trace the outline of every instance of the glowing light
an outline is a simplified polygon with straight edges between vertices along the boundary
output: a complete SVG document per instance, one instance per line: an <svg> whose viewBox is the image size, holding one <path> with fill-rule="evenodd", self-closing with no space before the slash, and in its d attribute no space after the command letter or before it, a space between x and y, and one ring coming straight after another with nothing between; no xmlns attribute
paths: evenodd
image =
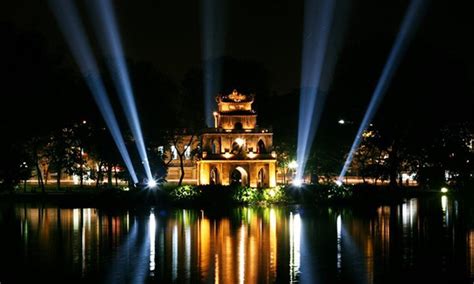
<svg viewBox="0 0 474 284"><path fill-rule="evenodd" d="M101 45L102 50L105 56L111 56L107 62L115 87L119 95L120 102L125 113L128 124L135 140L138 152L143 164L148 180L152 179L151 169L150 168L138 115L133 92L121 43L121 40L114 13L114 10L109 0L99 0L97 1L89 1L93 6L94 9L91 9L96 27L95 31Z"/></svg>
<svg viewBox="0 0 474 284"><path fill-rule="evenodd" d="M289 225L290 249L290 283L296 283L298 277L300 273L300 269L301 255L300 251L301 247L301 222L300 215L296 214L290 213Z"/></svg>
<svg viewBox="0 0 474 284"><path fill-rule="evenodd" d="M151 212L149 218L149 229L150 249L150 272L154 272L156 264L155 263L155 254L156 254L155 250L155 246L156 226L156 221L155 216L153 212Z"/></svg>
<svg viewBox="0 0 474 284"><path fill-rule="evenodd" d="M344 125L345 123L346 122L342 119L341 118L338 122L339 124Z"/></svg>
<svg viewBox="0 0 474 284"><path fill-rule="evenodd" d="M250 151L247 155L248 157L252 159L256 157L258 155L252 151Z"/></svg>
<svg viewBox="0 0 474 284"><path fill-rule="evenodd" d="M78 231L79 227L80 215L80 209L73 209L73 229L74 231Z"/></svg>
<svg viewBox="0 0 474 284"><path fill-rule="evenodd" d="M376 112L379 105L392 79L404 53L408 46L409 41L413 35L415 30L413 27L419 19L426 1L418 0L420 1L412 1L406 13L399 32L396 39L375 89L372 97L359 129L343 167L337 180L342 181L348 170L353 158L355 152L361 143L361 139Z"/></svg>
<svg viewBox="0 0 474 284"><path fill-rule="evenodd" d="M300 164L299 170L296 173L296 179L302 179L311 148L319 123L324 104L325 98L327 93L328 83L334 63L332 58L327 57L327 52L330 33L332 25L336 1L329 0L317 1L311 1L307 0L304 6L304 24L303 47L301 69L299 116L297 144L297 160Z"/></svg>
<svg viewBox="0 0 474 284"><path fill-rule="evenodd" d="M237 138L236 140L235 138L235 142L240 146L238 147L242 147L244 145L245 141L245 140L241 138Z"/></svg>
<svg viewBox="0 0 474 284"><path fill-rule="evenodd" d="M108 97L97 65L88 40L76 9L72 1L50 0L49 3L74 58L100 111L115 143L122 157L130 175L135 184L138 180L125 144L124 140Z"/></svg>
<svg viewBox="0 0 474 284"><path fill-rule="evenodd" d="M339 180L338 180L335 182L337 186L342 186L343 184L343 182Z"/></svg>
<svg viewBox="0 0 474 284"><path fill-rule="evenodd" d="M342 220L341 215L338 215L336 220L337 234L337 260L336 264L339 272L342 268Z"/></svg>
<svg viewBox="0 0 474 284"><path fill-rule="evenodd" d="M294 186L298 187L302 186L303 182L303 181L304 180L300 179L297 178L293 180L292 183Z"/></svg>
<svg viewBox="0 0 474 284"><path fill-rule="evenodd" d="M448 188L444 187L442 188L441 189L441 193L448 193L449 189L448 191Z"/></svg>
<svg viewBox="0 0 474 284"><path fill-rule="evenodd" d="M448 199L446 195L443 195L441 198L442 211L445 212L446 212L448 203Z"/></svg>
<svg viewBox="0 0 474 284"><path fill-rule="evenodd" d="M246 235L245 228L246 228L244 224L242 224L240 230L239 242L238 247L238 269L239 283L245 283L245 255L246 257L245 249L245 245Z"/></svg>
<svg viewBox="0 0 474 284"><path fill-rule="evenodd" d="M175 282L177 277L178 271L178 229L177 225L174 225L172 231L172 259L171 263L172 277L173 282Z"/></svg>
<svg viewBox="0 0 474 284"><path fill-rule="evenodd" d="M298 168L298 163L294 160L292 161L288 164L288 168L292 170L294 170Z"/></svg>
<svg viewBox="0 0 474 284"><path fill-rule="evenodd" d="M224 54L225 43L224 38L226 28L225 19L227 18L225 15L226 8L225 10L226 1L204 0L202 3L202 22L201 27L202 41L203 77L204 107L204 112L206 116L206 123L208 127L212 127L212 121L211 112L215 105L215 95L221 90L222 82L222 60L216 59Z"/></svg>
<svg viewBox="0 0 474 284"><path fill-rule="evenodd" d="M147 187L149 188L153 188L157 187L157 183L156 180L152 179L148 181L147 182Z"/></svg>

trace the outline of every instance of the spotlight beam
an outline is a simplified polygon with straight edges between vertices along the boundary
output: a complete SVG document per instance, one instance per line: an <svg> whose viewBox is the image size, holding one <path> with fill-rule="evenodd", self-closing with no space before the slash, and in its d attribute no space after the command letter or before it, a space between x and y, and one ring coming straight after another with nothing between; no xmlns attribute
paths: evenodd
<svg viewBox="0 0 474 284"><path fill-rule="evenodd" d="M130 174L134 183L138 182L136 174L124 141L114 113L109 100L95 60L85 33L76 9L72 0L49 0L50 5L75 60L78 65L87 85L90 90L108 128Z"/></svg>
<svg viewBox="0 0 474 284"><path fill-rule="evenodd" d="M135 102L132 88L122 47L120 35L113 8L109 0L91 0L93 6L94 22L96 27L95 31L103 52L107 56L111 57L106 61L113 80L117 92L130 129L135 140L136 146L144 167L146 175L148 180L153 180L142 132Z"/></svg>
<svg viewBox="0 0 474 284"><path fill-rule="evenodd" d="M309 154L319 123L320 117L324 103L326 92L321 91L321 83L323 79L323 70L330 69L325 66L325 60L334 13L335 7L335 1L329 0L323 0L319 6L319 1L306 0L305 5L305 11L304 30L301 84L298 131L297 160L299 164L295 179L302 181Z"/></svg>
<svg viewBox="0 0 474 284"><path fill-rule="evenodd" d="M222 65L215 59L223 55L224 49L224 33L226 25L224 21L225 17L225 1L217 0L204 0L202 3L202 21L201 25L202 41L203 76L204 108L207 128L214 126L212 113L215 106L214 96L220 91L222 82Z"/></svg>
<svg viewBox="0 0 474 284"><path fill-rule="evenodd" d="M354 153L361 143L362 135L372 120L395 73L401 61L401 59L405 53L408 47L408 45L416 30L415 27L420 18L426 4L426 0L412 0L408 8L396 39L375 89L370 102L352 145L347 158L341 171L338 178L338 183L342 183L345 176L352 161Z"/></svg>

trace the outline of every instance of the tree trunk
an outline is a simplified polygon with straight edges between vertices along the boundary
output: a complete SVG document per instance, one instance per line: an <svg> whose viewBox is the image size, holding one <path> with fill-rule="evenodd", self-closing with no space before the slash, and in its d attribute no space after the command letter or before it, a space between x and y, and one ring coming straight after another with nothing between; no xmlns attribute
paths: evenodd
<svg viewBox="0 0 474 284"><path fill-rule="evenodd" d="M61 180L60 182L61 176L61 167L58 167L57 174L57 181L56 179L57 185L57 189L58 191L60 190L60 186Z"/></svg>
<svg viewBox="0 0 474 284"><path fill-rule="evenodd" d="M118 187L118 181L117 170L115 166L114 168L114 173L115 183L115 187Z"/></svg>
<svg viewBox="0 0 474 284"><path fill-rule="evenodd" d="M38 182L38 186L41 187L42 193L45 193L45 188L42 177L42 173L39 166L38 162L36 159L35 163L37 174Z"/></svg>
<svg viewBox="0 0 474 284"><path fill-rule="evenodd" d="M180 172L181 170L180 178L178 184L178 186L181 186L182 184L182 182L184 178L185 173L184 172L184 167L183 156L185 156L180 154L179 156L180 162Z"/></svg>
<svg viewBox="0 0 474 284"><path fill-rule="evenodd" d="M398 146L396 140L392 145L392 149L389 154L389 183L391 188L397 188L398 184L398 179L397 181L398 175L397 171L398 167Z"/></svg>
<svg viewBox="0 0 474 284"><path fill-rule="evenodd" d="M80 153L80 187L82 190L83 186L83 175L84 175L83 171L84 165L83 166L84 162L82 157L83 149L81 146Z"/></svg>
<svg viewBox="0 0 474 284"><path fill-rule="evenodd" d="M46 167L43 172L44 182L45 186L46 185L48 184L49 174L49 165L47 169Z"/></svg>
<svg viewBox="0 0 474 284"><path fill-rule="evenodd" d="M112 167L110 163L108 165L107 171L107 175L108 181L107 179L108 184L108 188L112 188L113 183L111 182L113 182L112 175Z"/></svg>
<svg viewBox="0 0 474 284"><path fill-rule="evenodd" d="M99 188L99 184L101 179L102 173L101 169L102 167L102 162L100 162L98 168L96 180L96 188Z"/></svg>

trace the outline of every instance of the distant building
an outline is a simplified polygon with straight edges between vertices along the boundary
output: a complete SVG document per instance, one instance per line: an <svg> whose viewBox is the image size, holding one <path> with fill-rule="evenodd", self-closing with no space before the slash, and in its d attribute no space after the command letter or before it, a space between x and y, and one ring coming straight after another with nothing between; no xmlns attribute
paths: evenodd
<svg viewBox="0 0 474 284"><path fill-rule="evenodd" d="M177 152L185 153L183 166L185 174L183 182L203 185L214 184L228 185L233 184L239 184L254 187L276 187L276 154L273 148L273 133L268 129L258 128L257 123L257 115L251 106L255 98L251 95L245 95L234 90L230 95L220 95L216 98L219 109L214 113L214 128L205 129L196 137L189 135L181 135L180 142L172 146L169 155L172 160L168 170L168 181L178 181L181 171ZM193 158L191 153L197 153Z"/></svg>

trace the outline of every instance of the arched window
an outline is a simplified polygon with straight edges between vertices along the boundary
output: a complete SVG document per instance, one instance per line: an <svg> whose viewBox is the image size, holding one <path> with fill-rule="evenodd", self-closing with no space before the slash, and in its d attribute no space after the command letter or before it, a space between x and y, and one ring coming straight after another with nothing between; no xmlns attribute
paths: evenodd
<svg viewBox="0 0 474 284"><path fill-rule="evenodd" d="M214 139L211 139L210 144L211 142L211 152L212 154L216 154L217 150L216 143Z"/></svg>
<svg viewBox="0 0 474 284"><path fill-rule="evenodd" d="M241 122L236 122L234 125L234 129L237 130L242 130L243 128L243 126Z"/></svg>
<svg viewBox="0 0 474 284"><path fill-rule="evenodd" d="M265 175L264 168L261 168L258 173L258 179L257 186L260 187L264 187L265 185Z"/></svg>
<svg viewBox="0 0 474 284"><path fill-rule="evenodd" d="M186 145L185 148L185 159L187 159L187 160L191 159L191 146Z"/></svg>
<svg viewBox="0 0 474 284"><path fill-rule="evenodd" d="M211 169L210 176L210 184L213 185L219 184L219 178L218 171L216 167L214 167Z"/></svg>
<svg viewBox="0 0 474 284"><path fill-rule="evenodd" d="M265 143L260 139L257 144L257 153L266 153Z"/></svg>
<svg viewBox="0 0 474 284"><path fill-rule="evenodd" d="M232 145L232 152L233 154L237 154L241 152L242 146L238 144L238 143L234 141Z"/></svg>
<svg viewBox="0 0 474 284"><path fill-rule="evenodd" d="M178 157L178 155L176 147L173 145L171 147L171 155L173 160L176 160Z"/></svg>

